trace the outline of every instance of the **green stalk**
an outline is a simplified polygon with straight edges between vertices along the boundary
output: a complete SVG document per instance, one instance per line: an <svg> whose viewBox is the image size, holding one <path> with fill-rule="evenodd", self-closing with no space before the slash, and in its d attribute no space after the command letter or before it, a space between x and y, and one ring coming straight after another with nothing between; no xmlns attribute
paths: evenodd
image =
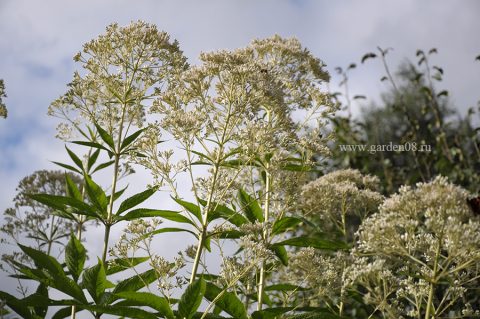
<svg viewBox="0 0 480 319"><path fill-rule="evenodd" d="M195 257L192 269L190 280L190 284L194 282L198 269L202 253L204 242L206 238L207 233L208 219L208 213L211 207L211 203L213 198L214 189L218 175L218 164L217 164L220 160L220 156L221 152L219 151L217 158L217 162L214 167L214 174L213 174L211 190L209 194L205 208L205 212L202 216L202 227L198 243Z"/></svg>
<svg viewBox="0 0 480 319"><path fill-rule="evenodd" d="M78 216L79 220L77 224L77 238L81 243L82 234L82 230L83 224L85 220L83 215L79 215L81 216ZM76 319L76 305L72 305L71 310L71 319ZM83 184L81 196L82 194L82 200L84 199L85 193L85 184L84 186ZM90 158L91 152L91 148L88 153L88 157L86 158Z"/></svg>
<svg viewBox="0 0 480 319"><path fill-rule="evenodd" d="M263 239L264 243L268 243L268 230L266 229L266 225L269 219L270 201L271 183L271 178L269 170L269 164L268 161L265 165L265 191L264 212L263 235ZM258 311L262 310L264 289L266 273L265 266L265 261L263 261L260 270L260 276L258 286L258 294L257 301L258 299L257 309ZM270 123L271 119L271 115L270 111L267 111L267 123Z"/></svg>
<svg viewBox="0 0 480 319"><path fill-rule="evenodd" d="M123 127L125 116L126 105L124 102L122 112L122 116L119 128L118 139L116 149L114 155L115 158L114 163L114 169L112 181L111 194L107 214L107 219L105 224L104 241L103 245L102 262L104 265L106 262L106 260L109 242L110 231L112 224L113 212L114 196L116 189L118 178L119 168L120 154L122 139ZM97 313L95 317L97 319L101 317L102 313Z"/></svg>
<svg viewBox="0 0 480 319"><path fill-rule="evenodd" d="M50 255L51 250L53 242L53 231L55 219L55 217L56 216L52 215L50 229L50 237L48 241L47 251L47 255Z"/></svg>
<svg viewBox="0 0 480 319"><path fill-rule="evenodd" d="M435 315L435 311L433 308L433 313L430 312L432 312L433 304L433 298L435 287L436 279L437 281L438 262L440 251L440 247L441 243L439 238L439 241L434 262L433 277L430 282L429 289L429 293L427 302L427 306L426 310L425 319L430 319L430 317Z"/></svg>
<svg viewBox="0 0 480 319"><path fill-rule="evenodd" d="M231 105L229 105L228 111L225 123L219 145L219 149L215 161L211 187L207 201L204 211L202 215L202 227L193 264L190 279L190 284L194 282L198 269L202 253L204 242L206 238L207 234L208 220L208 214L211 208L215 187L217 181L219 168L222 158L223 149L226 142L227 129L231 116Z"/></svg>

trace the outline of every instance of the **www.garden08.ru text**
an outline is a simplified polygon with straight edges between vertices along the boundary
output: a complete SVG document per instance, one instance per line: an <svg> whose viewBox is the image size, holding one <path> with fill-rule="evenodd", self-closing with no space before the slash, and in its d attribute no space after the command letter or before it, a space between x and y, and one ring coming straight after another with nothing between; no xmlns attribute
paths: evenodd
<svg viewBox="0 0 480 319"><path fill-rule="evenodd" d="M425 144L418 144L415 142L407 142L403 144L394 144L391 142L388 144L376 144L372 145L360 144L345 144L339 145L340 151L345 152L368 152L374 154L377 152L431 152L431 145Z"/></svg>

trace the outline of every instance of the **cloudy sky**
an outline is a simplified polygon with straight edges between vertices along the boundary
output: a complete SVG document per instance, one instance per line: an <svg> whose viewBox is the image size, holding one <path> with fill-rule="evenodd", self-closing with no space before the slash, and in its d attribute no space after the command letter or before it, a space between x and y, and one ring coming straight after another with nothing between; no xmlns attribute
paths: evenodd
<svg viewBox="0 0 480 319"><path fill-rule="evenodd" d="M279 34L286 37L295 36L318 57L325 61L332 75L334 67L347 65L352 62L358 63L364 53L375 50L377 46L395 48L388 57L394 67L406 58L414 58L416 49L438 48L439 54L433 57L433 63L442 66L445 71L445 80L442 85L451 90L452 103L462 111L477 103L480 79L480 64L473 59L480 54L480 41L478 34L480 27L480 1L418 1L414 0L388 1L382 0L358 1L270 0L217 1L101 0L68 1L62 0L27 1L21 0L0 0L0 77L5 80L8 97L5 101L9 111L8 119L0 121L0 212L10 206L18 180L38 169L54 168L51 160L66 161L62 142L54 138L57 121L46 115L48 104L63 93L73 73L78 67L71 59L84 43L100 34L109 23L117 22L121 25L140 19L155 24L180 42L181 47L191 62L196 63L199 52L226 48L231 49L244 46L252 39ZM351 76L351 93L375 97L386 87L378 81L383 74L378 60L353 70ZM88 241L93 254L101 254L94 244L100 234L93 232ZM135 178L138 185L149 183L149 176L142 173ZM334 90L340 80L334 76L331 85Z"/></svg>

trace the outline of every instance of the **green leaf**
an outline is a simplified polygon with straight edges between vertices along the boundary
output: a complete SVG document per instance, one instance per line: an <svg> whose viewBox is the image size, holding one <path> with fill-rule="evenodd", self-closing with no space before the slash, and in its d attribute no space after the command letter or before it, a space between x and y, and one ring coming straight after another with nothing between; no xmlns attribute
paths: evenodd
<svg viewBox="0 0 480 319"><path fill-rule="evenodd" d="M148 260L149 260L149 257L133 257L129 258L121 258L113 259L108 261L106 269L106 273L107 275L111 275L119 272L127 270L135 266Z"/></svg>
<svg viewBox="0 0 480 319"><path fill-rule="evenodd" d="M113 160L106 162L98 165L92 172L92 174L96 172L112 165L115 161Z"/></svg>
<svg viewBox="0 0 480 319"><path fill-rule="evenodd" d="M146 286L155 281L158 278L154 269L151 269L139 274L131 277L119 282L114 289L112 293L115 295L121 292L136 291Z"/></svg>
<svg viewBox="0 0 480 319"><path fill-rule="evenodd" d="M192 231L186 229L180 228L161 228L143 235L138 239L140 240L145 239L158 234L163 233L182 232L186 232L190 233L196 237L194 238L198 238L197 234L196 234Z"/></svg>
<svg viewBox="0 0 480 319"><path fill-rule="evenodd" d="M89 156L87 164L87 172L91 171L90 170L93 166L96 161L97 160L100 153L100 149L97 149Z"/></svg>
<svg viewBox="0 0 480 319"><path fill-rule="evenodd" d="M147 306L157 310L160 314L168 319L176 319L168 301L164 298L158 296L154 294L147 292L122 292L117 294L118 297L128 300L134 301L143 306Z"/></svg>
<svg viewBox="0 0 480 319"><path fill-rule="evenodd" d="M202 222L202 218L201 211L200 207L199 207L193 203L182 200L178 198L173 198L174 200L175 201L183 207L189 212L193 214L198 220L201 224Z"/></svg>
<svg viewBox="0 0 480 319"><path fill-rule="evenodd" d="M223 231L215 233L209 234L209 236L217 236L222 239L237 239L244 235L244 233L237 230L226 230L228 231Z"/></svg>
<svg viewBox="0 0 480 319"><path fill-rule="evenodd" d="M148 209L144 208L139 208L130 211L123 216L118 216L116 219L120 221L126 221L135 220L140 218L151 217L160 217L169 220L181 223L184 223L196 226L191 220L186 217L175 211L163 210Z"/></svg>
<svg viewBox="0 0 480 319"><path fill-rule="evenodd" d="M70 239L68 243L65 248L65 262L70 273L76 282L77 281L83 269L86 258L86 251L84 247L80 241L71 233Z"/></svg>
<svg viewBox="0 0 480 319"><path fill-rule="evenodd" d="M268 286L263 290L268 291L280 291L284 292L289 291L305 291L309 289L300 286L289 284L275 284L273 285Z"/></svg>
<svg viewBox="0 0 480 319"><path fill-rule="evenodd" d="M82 195L80 191L75 183L68 174L65 174L66 184L67 195L70 197L77 199L78 201L82 201Z"/></svg>
<svg viewBox="0 0 480 319"><path fill-rule="evenodd" d="M39 268L48 270L51 274L58 275L64 274L63 268L59 262L54 258L48 255L41 251L19 244L18 246L20 247L22 251L32 259L37 267Z"/></svg>
<svg viewBox="0 0 480 319"><path fill-rule="evenodd" d="M140 134L144 132L146 128L144 128L135 132L129 136L124 139L121 145L121 151L122 151L127 147L136 139L137 139Z"/></svg>
<svg viewBox="0 0 480 319"><path fill-rule="evenodd" d="M158 316L154 314L141 309L130 307L123 307L115 305L81 305L84 309L98 313L119 316L122 318L127 318L150 319L158 319Z"/></svg>
<svg viewBox="0 0 480 319"><path fill-rule="evenodd" d="M238 298L234 293L225 291L211 283L206 283L205 298L211 302L220 295L220 296L215 302L215 306L226 312L234 318L239 319L247 319L248 317L247 312L243 303Z"/></svg>
<svg viewBox="0 0 480 319"><path fill-rule="evenodd" d="M179 302L178 309L179 317L189 319L193 317L197 310L200 305L206 290L206 284L202 277L188 286L185 291L181 297Z"/></svg>
<svg viewBox="0 0 480 319"><path fill-rule="evenodd" d="M114 197L113 195L113 200L115 201L119 198L121 197L128 187L128 184L127 186L120 190L115 192ZM110 201L110 196L112 195L108 195L107 198L108 201Z"/></svg>
<svg viewBox="0 0 480 319"><path fill-rule="evenodd" d="M95 124L95 126L101 138L111 149L111 151L113 151L115 150L114 141L111 135L101 127L97 124Z"/></svg>
<svg viewBox="0 0 480 319"><path fill-rule="evenodd" d="M82 302L87 302L81 289L74 281L67 277L60 263L54 258L42 252L26 246L19 244L19 246L23 252L31 258L39 269L32 269L25 267L20 268L19 271L33 279L38 280L48 286L50 286L68 295L73 297ZM49 274L48 278L46 274L40 270L45 269Z"/></svg>
<svg viewBox="0 0 480 319"><path fill-rule="evenodd" d="M5 292L1 291L0 292L0 299L5 301L8 307L19 315L23 318L28 319L33 318L33 316L27 305L23 302L15 297Z"/></svg>
<svg viewBox="0 0 480 319"><path fill-rule="evenodd" d="M263 222L264 220L263 212L257 200L249 195L244 190L240 189L239 192L238 196L241 204L241 208L245 213L246 217L253 223L257 221Z"/></svg>
<svg viewBox="0 0 480 319"><path fill-rule="evenodd" d="M252 313L252 319L273 319L281 317L281 315L294 309L293 307L278 307L276 308L270 308L259 311L256 311Z"/></svg>
<svg viewBox="0 0 480 319"><path fill-rule="evenodd" d="M119 208L117 212L117 215L121 214L121 213L138 205L146 200L154 194L157 190L157 188L151 188L139 193L138 193L128 198L121 203Z"/></svg>
<svg viewBox="0 0 480 319"><path fill-rule="evenodd" d="M286 245L288 246L307 247L311 247L319 249L330 250L349 249L349 245L343 242L339 241L332 241L323 239L304 236L299 236L301 237L296 237L285 240L277 243L273 245L273 247Z"/></svg>
<svg viewBox="0 0 480 319"><path fill-rule="evenodd" d="M73 171L79 174L82 174L82 172L74 167L70 165L54 161L51 162L68 170L69 170Z"/></svg>
<svg viewBox="0 0 480 319"><path fill-rule="evenodd" d="M282 263L283 265L287 266L288 264L288 254L284 246L278 245L279 246L273 245L270 249L272 250Z"/></svg>
<svg viewBox="0 0 480 319"><path fill-rule="evenodd" d="M106 216L107 214L108 201L107 197L105 193L100 186L93 181L87 174L84 174L85 182L85 187L88 196L90 200L94 205L98 211L101 216Z"/></svg>
<svg viewBox="0 0 480 319"><path fill-rule="evenodd" d="M72 306L68 306L60 309L52 316L52 319L61 319L66 318L71 316L72 312ZM75 313L77 313L83 310L85 310L80 306L76 306L75 309Z"/></svg>
<svg viewBox="0 0 480 319"><path fill-rule="evenodd" d="M34 310L35 314L42 318L46 316L48 310L48 306L49 296L47 287L43 284L40 283L34 295L29 296L24 299L30 298L34 296L36 297L40 297L40 299L44 302L40 302L38 306L34 307Z"/></svg>
<svg viewBox="0 0 480 319"><path fill-rule="evenodd" d="M97 265L96 265L85 270L82 277L82 286L87 289L90 295L97 304L104 293L108 286L108 284L106 276L106 272L103 263L99 258Z"/></svg>
<svg viewBox="0 0 480 319"><path fill-rule="evenodd" d="M274 222L272 229L272 234L275 235L285 232L285 231L294 227L300 223L302 222L302 220L298 218L294 217L284 217Z"/></svg>
<svg viewBox="0 0 480 319"><path fill-rule="evenodd" d="M107 148L100 144L95 142L77 141L72 141L72 143L84 146L86 146L90 147L107 151L110 151Z"/></svg>
<svg viewBox="0 0 480 319"><path fill-rule="evenodd" d="M234 225L238 227L248 222L248 220L243 216L239 213L231 209L224 205L217 203L212 203L213 210L208 213L208 220L209 222L219 218L222 218L228 221ZM205 206L203 203L201 204Z"/></svg>
<svg viewBox="0 0 480 319"><path fill-rule="evenodd" d="M292 315L285 317L288 319L340 319L345 318L332 313L330 310L321 308L318 308L318 309L298 314Z"/></svg>
<svg viewBox="0 0 480 319"><path fill-rule="evenodd" d="M66 209L66 206L69 206L78 210L82 212L86 215L92 216L94 217L98 216L90 206L81 201L71 197L61 196L46 194L28 194L28 197L32 198L32 199L50 207L56 209L63 211Z"/></svg>
<svg viewBox="0 0 480 319"><path fill-rule="evenodd" d="M82 160L72 151L66 146L65 147L70 157L80 170L83 171L84 169Z"/></svg>

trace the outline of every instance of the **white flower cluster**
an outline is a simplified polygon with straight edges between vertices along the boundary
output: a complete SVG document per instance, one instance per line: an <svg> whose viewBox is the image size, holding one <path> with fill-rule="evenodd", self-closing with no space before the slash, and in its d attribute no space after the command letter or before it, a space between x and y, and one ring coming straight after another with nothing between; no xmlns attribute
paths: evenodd
<svg viewBox="0 0 480 319"><path fill-rule="evenodd" d="M315 220L320 222L326 230L336 230L341 232L345 238L351 240L359 222L368 215L376 211L379 205L383 200L383 196L377 192L379 181L377 177L367 175L363 175L357 170L348 169L331 172L305 185L302 190L302 201L301 206L305 215L308 215Z"/></svg>
<svg viewBox="0 0 480 319"><path fill-rule="evenodd" d="M352 254L358 259L350 269L352 281L358 283L369 291L378 288L378 282L366 280L372 273L365 274L365 269L377 269L376 265L381 259L383 267L381 271L393 274L397 281L389 283L390 287L388 291L383 291L375 298L369 301L378 306L379 300L391 306L401 304L405 315L417 317L424 314L429 303L435 310L435 316L451 313L456 305L472 298L471 288L478 288L480 253L480 219L472 213L467 205L467 192L461 188L449 183L445 177L438 177L429 183L418 183L415 188L402 187L398 193L385 201L378 212L365 220L359 230L357 244ZM376 273L376 281L385 278L385 274Z"/></svg>

